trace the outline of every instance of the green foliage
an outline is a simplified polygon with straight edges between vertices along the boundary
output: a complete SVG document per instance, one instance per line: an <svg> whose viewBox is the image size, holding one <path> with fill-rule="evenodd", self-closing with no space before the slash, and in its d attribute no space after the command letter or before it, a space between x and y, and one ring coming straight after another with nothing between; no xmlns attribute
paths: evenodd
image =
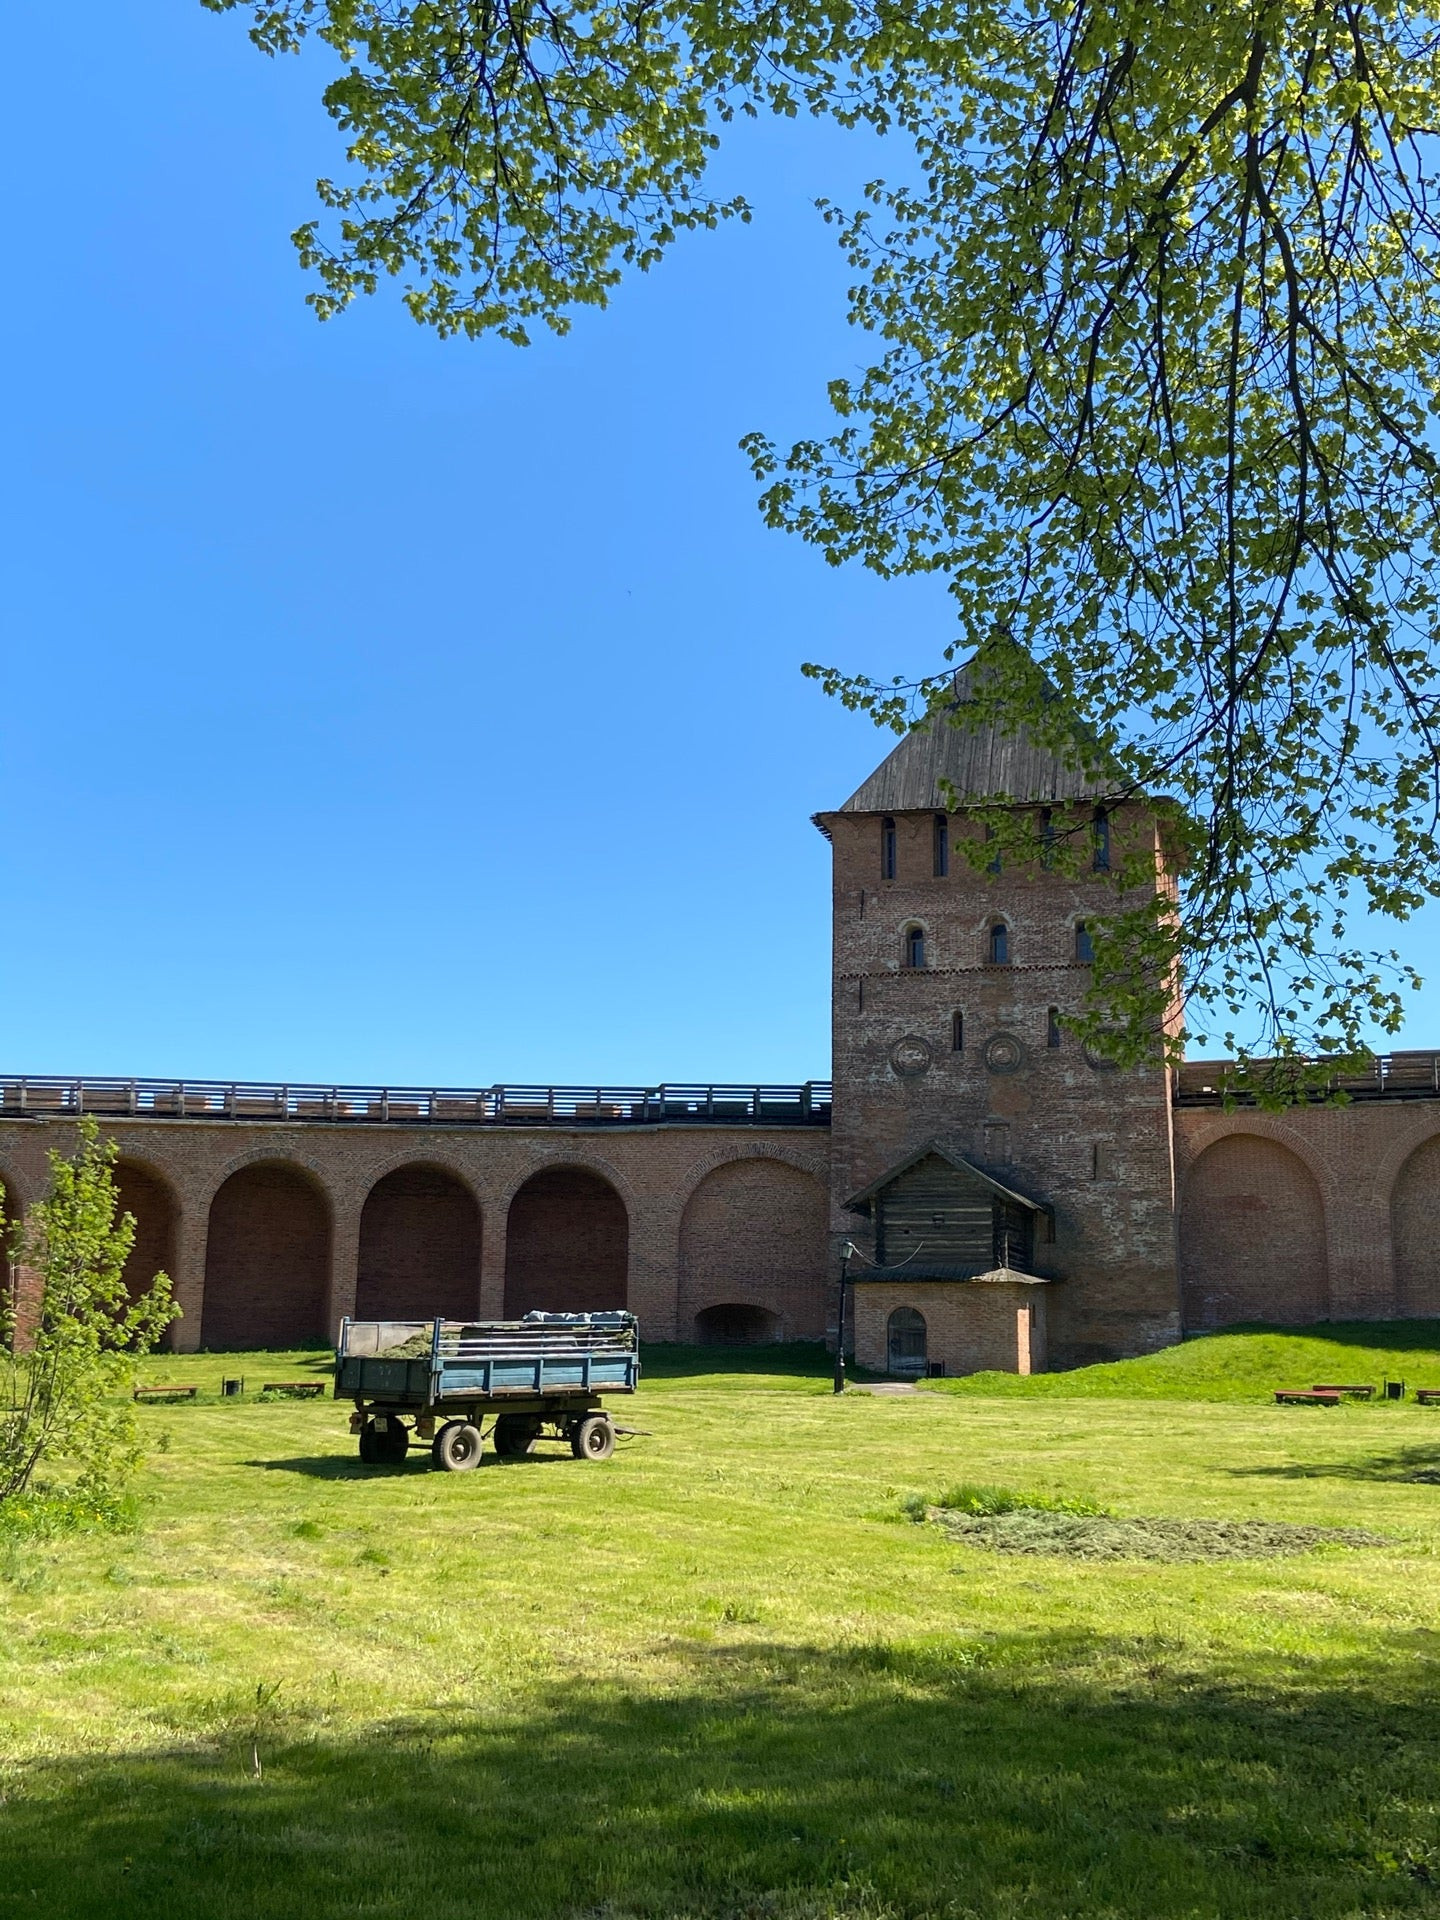
<svg viewBox="0 0 1440 1920"><path fill-rule="evenodd" d="M157 1273L149 1289L131 1301L122 1274L136 1233L133 1216L119 1212L113 1169L117 1151L88 1116L79 1123L77 1148L72 1159L52 1149L50 1193L32 1211L11 1249L17 1264L39 1281L36 1300L7 1302L4 1325L6 1406L0 1413L0 1515L40 1522L46 1510L62 1519L117 1523L126 1515L125 1490L142 1457L131 1401L121 1396L137 1359L147 1353L178 1312L167 1275ZM40 1469L63 1472L64 1485L41 1485Z"/></svg>
<svg viewBox="0 0 1440 1920"><path fill-rule="evenodd" d="M1399 1024L1407 967L1351 934L1355 912L1403 920L1440 890L1437 479L1440 38L1433 10L1389 0L1217 9L1206 0L945 0L898 10L867 0L668 0L660 6L592 9L498 0L203 0L215 12L247 7L256 44L273 55L317 36L341 62L324 100L346 139L346 173L318 185L333 225L307 221L295 236L322 318L397 275L414 318L441 331L524 339L533 319L563 332L572 307L602 304L627 267L649 268L680 231L749 215L742 199L710 200L703 182L721 128L734 114L818 112L902 136L898 181L875 180L859 210L823 205L854 270L850 319L877 342L873 365L828 387L835 429L780 452L759 432L745 441L770 523L886 575L940 571L953 587L963 650L979 644L992 668L977 701L1099 771L1111 796L1162 795L1181 911L1153 898L1153 864L1117 872L1114 911L1098 918L1091 996L1077 1028L1121 1062L1183 1038L1168 1010L1183 991L1198 1038L1282 1063L1258 1082L1266 1099L1290 1100ZM953 647L918 683L810 664L829 692L899 730L948 701ZM1035 821L988 795L999 832L1034 844Z"/></svg>

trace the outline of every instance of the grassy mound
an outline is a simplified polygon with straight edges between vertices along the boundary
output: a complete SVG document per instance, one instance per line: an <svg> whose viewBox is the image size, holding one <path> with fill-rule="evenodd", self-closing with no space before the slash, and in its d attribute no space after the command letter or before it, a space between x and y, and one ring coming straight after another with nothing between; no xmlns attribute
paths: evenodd
<svg viewBox="0 0 1440 1920"><path fill-rule="evenodd" d="M1378 1391L1383 1377L1403 1379L1411 1391L1417 1386L1440 1386L1440 1321L1421 1320L1377 1322L1323 1322L1307 1328L1239 1327L1194 1337L1156 1354L1031 1377L989 1372L919 1384L927 1391L957 1394L1265 1402L1277 1387L1307 1387L1318 1382L1373 1383Z"/></svg>

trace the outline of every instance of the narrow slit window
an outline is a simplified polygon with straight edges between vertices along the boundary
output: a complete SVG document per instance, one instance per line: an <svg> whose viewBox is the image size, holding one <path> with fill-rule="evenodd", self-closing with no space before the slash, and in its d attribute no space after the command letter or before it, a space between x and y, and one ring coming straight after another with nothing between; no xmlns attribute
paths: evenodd
<svg viewBox="0 0 1440 1920"><path fill-rule="evenodd" d="M1105 808L1096 808L1092 823L1092 863L1094 871L1109 871L1111 862L1110 823L1109 816Z"/></svg>
<svg viewBox="0 0 1440 1920"><path fill-rule="evenodd" d="M897 849L896 826L893 818L886 817L882 822L881 837L881 863L882 879L892 881L896 878L897 868Z"/></svg>
<svg viewBox="0 0 1440 1920"><path fill-rule="evenodd" d="M949 818L943 814L937 814L934 819L933 858L933 872L935 877L947 877L949 869Z"/></svg>
<svg viewBox="0 0 1440 1920"><path fill-rule="evenodd" d="M1082 921L1075 924L1075 958L1078 963L1089 964L1093 962L1094 955L1092 938L1086 923Z"/></svg>
<svg viewBox="0 0 1440 1920"><path fill-rule="evenodd" d="M904 940L904 963L907 968L922 969L926 966L926 943L924 930L916 925L906 929Z"/></svg>
<svg viewBox="0 0 1440 1920"><path fill-rule="evenodd" d="M964 1017L962 1012L957 1011L952 1014L951 1043L951 1051L955 1053L964 1052Z"/></svg>
<svg viewBox="0 0 1440 1920"><path fill-rule="evenodd" d="M992 875L997 875L1002 872L1003 862L1001 851L997 848L987 864L986 871ZM996 836L993 826L987 824L985 831L985 838L987 842L995 841Z"/></svg>
<svg viewBox="0 0 1440 1920"><path fill-rule="evenodd" d="M1047 1025L1046 1044L1048 1049L1059 1049L1061 1045L1061 1029L1059 1019L1059 1011L1057 1007L1051 1006L1047 1012Z"/></svg>
<svg viewBox="0 0 1440 1920"><path fill-rule="evenodd" d="M989 930L989 960L991 964L1009 964L1009 947L1008 928L1004 922L995 922Z"/></svg>
<svg viewBox="0 0 1440 1920"><path fill-rule="evenodd" d="M1040 861L1042 869L1049 870L1053 868L1055 851L1055 832L1052 808L1045 808L1040 810L1039 821Z"/></svg>

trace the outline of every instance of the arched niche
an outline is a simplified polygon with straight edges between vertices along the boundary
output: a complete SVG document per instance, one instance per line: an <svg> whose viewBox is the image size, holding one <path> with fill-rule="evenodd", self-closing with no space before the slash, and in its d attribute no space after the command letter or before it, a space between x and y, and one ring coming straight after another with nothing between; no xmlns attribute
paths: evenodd
<svg viewBox="0 0 1440 1920"><path fill-rule="evenodd" d="M1185 1181L1180 1218L1179 1254L1183 1321L1186 1328L1201 1329L1245 1322L1304 1324L1327 1317L1329 1296L1326 1227L1320 1187L1301 1159L1281 1142L1256 1134L1238 1133L1215 1140L1195 1161Z"/></svg>
<svg viewBox="0 0 1440 1920"><path fill-rule="evenodd" d="M367 1197L361 1214L355 1315L361 1319L474 1318L479 1312L481 1213L469 1189L454 1175L433 1166L413 1165L396 1169L377 1182Z"/></svg>
<svg viewBox="0 0 1440 1920"><path fill-rule="evenodd" d="M628 1294L628 1214L621 1196L604 1176L582 1167L552 1167L537 1173L524 1183L511 1201L507 1220L504 1307L506 1318L517 1318L530 1311L573 1312L624 1309Z"/></svg>
<svg viewBox="0 0 1440 1920"><path fill-rule="evenodd" d="M701 1339L700 1317L714 1306L745 1304L772 1313L780 1323L776 1338L823 1339L826 1319L828 1196L818 1177L775 1159L753 1158L724 1163L705 1176L688 1198L682 1218L680 1238L681 1296L680 1327Z"/></svg>
<svg viewBox="0 0 1440 1920"><path fill-rule="evenodd" d="M293 1348L325 1341L330 1248L330 1212L324 1193L306 1173L288 1163L263 1162L237 1170L218 1190L210 1206L201 1341L206 1348Z"/></svg>
<svg viewBox="0 0 1440 1920"><path fill-rule="evenodd" d="M174 1281L178 1216L178 1209L170 1185L150 1168L122 1157L115 1168L119 1212L128 1212L135 1220L135 1236L122 1276L131 1301L148 1291L158 1273L164 1272Z"/></svg>
<svg viewBox="0 0 1440 1920"><path fill-rule="evenodd" d="M1407 1317L1440 1317L1440 1135L1421 1144L1406 1160L1392 1189L1391 1214L1398 1312Z"/></svg>

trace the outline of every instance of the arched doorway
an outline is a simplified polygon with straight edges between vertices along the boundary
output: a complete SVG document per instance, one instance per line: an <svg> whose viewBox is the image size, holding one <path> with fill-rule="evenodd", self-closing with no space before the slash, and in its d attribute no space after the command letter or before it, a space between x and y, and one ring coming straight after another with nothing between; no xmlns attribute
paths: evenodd
<svg viewBox="0 0 1440 1920"><path fill-rule="evenodd" d="M622 1309L627 1303L628 1217L623 1200L607 1180L586 1168L548 1168L527 1180L511 1200L507 1227L504 1300L506 1317L517 1318L530 1311L572 1312Z"/></svg>
<svg viewBox="0 0 1440 1920"><path fill-rule="evenodd" d="M780 1161L756 1157L725 1163L702 1178L685 1205L680 1232L680 1329L693 1329L698 1340L708 1338L700 1323L706 1313L734 1310L739 1302L769 1315L777 1324L768 1338L822 1339L825 1333L828 1203L826 1189L817 1177Z"/></svg>
<svg viewBox="0 0 1440 1920"><path fill-rule="evenodd" d="M698 1344L735 1346L772 1343L783 1339L783 1326L778 1314L758 1306L743 1304L722 1303L704 1309L695 1316L695 1333Z"/></svg>
<svg viewBox="0 0 1440 1920"><path fill-rule="evenodd" d="M1303 1162L1283 1144L1259 1135L1238 1133L1218 1139L1199 1156L1185 1181L1180 1224L1180 1268L1183 1322L1188 1329L1211 1328L1243 1322L1303 1324L1327 1317L1329 1296L1325 1218L1319 1186Z"/></svg>
<svg viewBox="0 0 1440 1920"><path fill-rule="evenodd" d="M177 1208L169 1185L149 1168L122 1158L115 1168L119 1212L129 1212L135 1220L135 1237L122 1275L131 1301L148 1291L158 1273L163 1272L175 1279Z"/></svg>
<svg viewBox="0 0 1440 1920"><path fill-rule="evenodd" d="M887 1371L892 1374L907 1375L923 1375L926 1369L927 1355L927 1327L923 1315L914 1308L903 1306L891 1311L887 1323Z"/></svg>
<svg viewBox="0 0 1440 1920"><path fill-rule="evenodd" d="M307 1175L287 1163L261 1163L236 1172L218 1189L210 1208L201 1339L206 1348L296 1347L324 1342L329 1272L330 1222L326 1197Z"/></svg>
<svg viewBox="0 0 1440 1920"><path fill-rule="evenodd" d="M386 1175L370 1190L361 1213L355 1317L362 1319L473 1319L479 1311L481 1213L472 1195L457 1177L434 1167L408 1166Z"/></svg>
<svg viewBox="0 0 1440 1920"><path fill-rule="evenodd" d="M1440 1136L1423 1143L1407 1159L1396 1180L1390 1201L1396 1277L1397 1311L1408 1317L1440 1317Z"/></svg>
<svg viewBox="0 0 1440 1920"><path fill-rule="evenodd" d="M12 1339L15 1346L22 1350L28 1348L38 1321L40 1294L39 1278L15 1258L13 1251L24 1232L25 1209L15 1186L10 1179L0 1173L0 1183L3 1187L3 1262L0 1266L0 1284L4 1290L4 1305L14 1312Z"/></svg>

